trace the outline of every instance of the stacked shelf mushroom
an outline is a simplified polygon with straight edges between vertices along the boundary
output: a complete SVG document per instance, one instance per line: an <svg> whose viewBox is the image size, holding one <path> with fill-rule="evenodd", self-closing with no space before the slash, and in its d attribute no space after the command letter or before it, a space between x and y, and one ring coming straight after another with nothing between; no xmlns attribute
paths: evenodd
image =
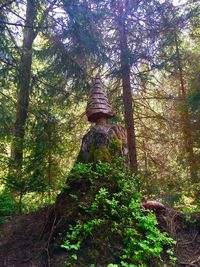
<svg viewBox="0 0 200 267"><path fill-rule="evenodd" d="M95 122L96 124L103 119L107 120L109 118L114 117L115 114L114 113L111 106L108 102L108 99L103 87L103 84L99 76L97 76L94 83L93 87L91 88L90 95L87 106L86 110L86 114L89 122Z"/></svg>

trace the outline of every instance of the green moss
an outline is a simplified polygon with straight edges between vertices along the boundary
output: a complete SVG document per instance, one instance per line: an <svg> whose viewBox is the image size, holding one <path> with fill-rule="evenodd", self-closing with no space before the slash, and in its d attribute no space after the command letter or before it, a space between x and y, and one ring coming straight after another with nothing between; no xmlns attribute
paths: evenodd
<svg viewBox="0 0 200 267"><path fill-rule="evenodd" d="M99 161L104 162L112 163L112 157L110 151L109 153L109 149L102 145L101 145L97 147L96 147L93 152L93 160L95 163Z"/></svg>
<svg viewBox="0 0 200 267"><path fill-rule="evenodd" d="M122 140L118 139L120 138L113 137L112 138L109 145L109 150L113 158L114 156L114 159L117 155L118 157L122 149Z"/></svg>
<svg viewBox="0 0 200 267"><path fill-rule="evenodd" d="M77 159L77 162L91 163L95 163L99 161L111 163L113 162L113 159L121 155L122 145L122 141L119 139L115 137L111 137L109 141L109 145L108 146L103 144L96 145L93 140L91 140L88 146L88 152L80 152Z"/></svg>
<svg viewBox="0 0 200 267"><path fill-rule="evenodd" d="M115 137L112 137L110 140L109 145L107 148L104 144L96 146L92 143L90 143L90 147L89 152L91 160L91 162L95 162L100 161L105 162L112 163L114 158L118 157L122 148L122 141L119 139Z"/></svg>

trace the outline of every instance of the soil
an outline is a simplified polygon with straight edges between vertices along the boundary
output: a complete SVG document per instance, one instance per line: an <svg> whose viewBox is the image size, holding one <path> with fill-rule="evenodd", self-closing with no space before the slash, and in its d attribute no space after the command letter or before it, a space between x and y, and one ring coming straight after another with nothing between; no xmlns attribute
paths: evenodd
<svg viewBox="0 0 200 267"><path fill-rule="evenodd" d="M159 228L169 233L176 241L175 251L175 255L177 258L177 262L176 267L200 267L200 213L185 214L180 212L176 212L174 209L168 208L164 210L158 211L157 215L157 219L159 224Z"/></svg>
<svg viewBox="0 0 200 267"><path fill-rule="evenodd" d="M60 249L59 243L60 235L66 227L66 222L61 219L56 219L55 206L48 206L37 211L31 214L8 217L5 222L0 225L0 267L63 267L66 257L66 252ZM158 220L160 230L167 231L177 242L175 248L175 255L177 258L177 267L200 267L200 213L184 214L167 207L164 209L156 211L156 215ZM106 266L106 257L101 256L104 263L98 264L95 266ZM84 257L78 266L90 266L83 262ZM157 267L154 265L148 265L151 267ZM81 253L88 253L88 251L84 251ZM169 266L167 262L165 266Z"/></svg>

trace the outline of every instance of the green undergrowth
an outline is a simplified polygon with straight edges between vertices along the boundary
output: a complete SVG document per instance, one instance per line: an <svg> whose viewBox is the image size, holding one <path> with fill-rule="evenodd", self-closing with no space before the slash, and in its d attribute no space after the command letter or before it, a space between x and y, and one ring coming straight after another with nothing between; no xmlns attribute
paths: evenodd
<svg viewBox="0 0 200 267"><path fill-rule="evenodd" d="M17 210L17 203L13 196L9 193L5 192L2 192L0 195L0 223L4 221L7 217L13 214L16 214Z"/></svg>
<svg viewBox="0 0 200 267"><path fill-rule="evenodd" d="M168 234L160 231L157 226L156 216L151 212L144 210L141 205L141 195L138 191L139 185L139 176L135 174L130 174L127 167L121 158L111 163L106 163L98 162L94 168L91 164L77 163L69 176L69 180L77 180L81 182L84 179L88 179L90 186L87 197L82 202L80 199L79 206L81 212L77 219L67 228L67 233L61 246L66 252L68 256L63 266L105 266L112 267L127 266L131 267L168 266L174 266L175 260L173 253L174 240L168 236ZM164 253L168 260L168 265L165 265L162 259Z"/></svg>
<svg viewBox="0 0 200 267"><path fill-rule="evenodd" d="M1 192L0 193L0 223L2 223L9 216L21 214L27 214L35 211L41 208L55 203L56 196L59 192L53 192L49 197L49 193L44 193L40 194L36 193L26 193L23 197L23 201L20 205L19 202L19 197L16 197L14 193L3 191ZM21 212L18 211L21 209Z"/></svg>

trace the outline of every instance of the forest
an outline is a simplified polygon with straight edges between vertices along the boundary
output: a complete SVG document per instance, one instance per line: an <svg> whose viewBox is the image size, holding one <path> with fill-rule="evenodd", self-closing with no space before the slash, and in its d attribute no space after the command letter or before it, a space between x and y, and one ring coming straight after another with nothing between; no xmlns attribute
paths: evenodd
<svg viewBox="0 0 200 267"><path fill-rule="evenodd" d="M105 267L200 267L200 0L9 0L0 0L0 267Z"/></svg>

